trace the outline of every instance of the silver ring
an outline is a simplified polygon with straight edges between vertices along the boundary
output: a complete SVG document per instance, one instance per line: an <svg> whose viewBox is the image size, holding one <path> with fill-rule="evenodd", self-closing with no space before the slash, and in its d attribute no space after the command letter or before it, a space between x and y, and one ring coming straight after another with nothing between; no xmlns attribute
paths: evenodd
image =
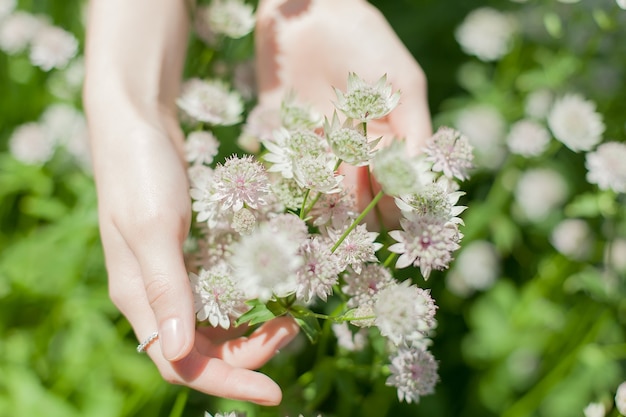
<svg viewBox="0 0 626 417"><path fill-rule="evenodd" d="M156 331L153 333L146 339L136 347L138 353L142 353L146 351L146 350L158 337L158 332Z"/></svg>

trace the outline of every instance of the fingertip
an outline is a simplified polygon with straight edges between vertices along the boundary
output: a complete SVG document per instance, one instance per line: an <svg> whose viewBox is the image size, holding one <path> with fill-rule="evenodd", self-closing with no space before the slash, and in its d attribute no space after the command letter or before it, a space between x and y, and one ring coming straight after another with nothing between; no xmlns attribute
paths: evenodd
<svg viewBox="0 0 626 417"><path fill-rule="evenodd" d="M189 354L194 344L194 330L190 328L188 321L178 317L173 317L165 320L159 326L159 337L163 356L169 361L176 361L181 359Z"/></svg>

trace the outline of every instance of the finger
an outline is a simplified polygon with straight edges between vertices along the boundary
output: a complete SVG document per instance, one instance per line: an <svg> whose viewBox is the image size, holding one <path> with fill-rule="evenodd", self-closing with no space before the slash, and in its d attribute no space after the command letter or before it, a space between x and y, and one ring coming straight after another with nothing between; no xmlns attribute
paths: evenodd
<svg viewBox="0 0 626 417"><path fill-rule="evenodd" d="M218 357L224 360L231 365L242 368L253 369L257 369L261 367L275 355L277 351L281 349L294 339L299 331L298 325L290 317L279 317L263 324L248 337L243 337L225 342L219 345L213 343L207 339L198 341L197 345L200 352L208 356Z"/></svg>

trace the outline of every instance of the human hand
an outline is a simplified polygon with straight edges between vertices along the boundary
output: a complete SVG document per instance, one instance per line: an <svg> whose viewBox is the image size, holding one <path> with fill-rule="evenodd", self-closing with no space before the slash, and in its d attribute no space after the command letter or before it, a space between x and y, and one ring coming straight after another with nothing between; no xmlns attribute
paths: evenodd
<svg viewBox="0 0 626 417"><path fill-rule="evenodd" d="M287 92L294 91L298 99L313 106L314 110L330 117L336 97L332 86L345 91L349 72L353 72L368 82L375 82L385 73L391 86L402 93L399 106L385 118L368 123L368 134L372 137L384 137L378 146L384 146L396 139L405 139L408 153L417 154L424 141L432 134L432 130L426 95L426 81L423 71L378 10L363 0L262 0L257 11L256 50L260 105L276 109ZM346 188L354 190L359 210L364 209L378 190L376 183L371 187L367 167L357 168L345 165L341 167ZM387 226L396 224L399 213L390 197L379 202L380 211Z"/></svg>
<svg viewBox="0 0 626 417"><path fill-rule="evenodd" d="M90 5L89 30L87 38L87 75L84 93L84 104L89 123L94 171L98 194L100 228L108 274L111 299L130 322L138 339L143 341L157 329L160 338L145 348L165 380L190 387L208 394L271 405L280 403L281 390L268 376L249 370L260 367L297 334L297 325L288 318L277 319L262 326L248 337L240 337L244 328L226 333L208 329L196 330L192 293L183 258L182 245L189 229L191 211L185 160L182 156L182 133L178 127L174 102L178 92L187 25L187 12L184 1L162 0L93 0Z"/></svg>

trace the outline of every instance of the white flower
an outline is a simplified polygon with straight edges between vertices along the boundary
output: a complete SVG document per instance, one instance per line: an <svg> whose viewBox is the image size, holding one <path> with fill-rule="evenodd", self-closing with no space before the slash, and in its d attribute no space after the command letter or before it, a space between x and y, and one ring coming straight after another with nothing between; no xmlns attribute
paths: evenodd
<svg viewBox="0 0 626 417"><path fill-rule="evenodd" d="M581 96L576 94L568 94L556 101L553 106L548 116L548 124L556 139L575 152L582 151L587 151L591 149L601 141L605 128L602 118L602 115L596 112L596 105L592 101L586 100Z"/></svg>
<svg viewBox="0 0 626 417"><path fill-rule="evenodd" d="M451 222L457 224L463 224L463 221L458 216L468 207L455 205L458 201L465 193L461 191L450 191L444 177L442 180L426 185L420 192L406 195L395 199L395 203L401 211L406 212L414 211L421 216L429 216L437 219L443 223Z"/></svg>
<svg viewBox="0 0 626 417"><path fill-rule="evenodd" d="M625 143L611 142L600 144L595 152L586 153L587 180L593 184L597 184L600 189L611 189L616 192L622 193L626 193L626 147Z"/></svg>
<svg viewBox="0 0 626 417"><path fill-rule="evenodd" d="M590 227L584 220L578 219L566 219L559 223L552 232L550 240L553 246L562 254L574 260L584 260L588 255L592 245L592 235Z"/></svg>
<svg viewBox="0 0 626 417"><path fill-rule="evenodd" d="M298 287L296 291L296 295L298 299L308 303L312 298L316 296L326 302L328 295L332 294L332 287L338 282L338 275L341 271L338 256L330 251L331 247L329 242L319 236L315 236L304 243L299 249L299 254L304 260L303 265L297 270L298 282Z"/></svg>
<svg viewBox="0 0 626 417"><path fill-rule="evenodd" d="M293 92L289 92L281 102L280 115L282 126L290 130L296 130L300 129L309 130L314 130L321 126L323 121L323 117L309 106L297 102L295 94Z"/></svg>
<svg viewBox="0 0 626 417"><path fill-rule="evenodd" d="M435 314L436 306L428 290L410 284L410 279L395 285L390 285L379 291L376 297L374 306L375 324L379 329L382 335L387 338L396 346L402 346L421 345L436 326Z"/></svg>
<svg viewBox="0 0 626 417"><path fill-rule="evenodd" d="M626 0L616 0L617 6L624 10L626 10Z"/></svg>
<svg viewBox="0 0 626 417"><path fill-rule="evenodd" d="M369 262L378 262L374 253L384 245L375 241L378 236L377 232L368 232L365 225L361 224L352 230L336 249L335 253L338 257L340 265L340 270L344 270L349 265L357 274L360 273L364 263ZM338 242L339 238L344 232L344 230L329 229L328 233L333 242Z"/></svg>
<svg viewBox="0 0 626 417"><path fill-rule="evenodd" d="M249 155L241 158L235 156L229 157L223 165L218 165L214 172L214 192L210 200L221 202L221 210L231 209L236 212L246 206L255 209L262 205L267 204L267 197L270 191L269 180L263 166L259 162L254 160L252 156Z"/></svg>
<svg viewBox="0 0 626 417"><path fill-rule="evenodd" d="M467 53L475 56L484 61L494 61L499 59L508 53L511 47L513 37L516 32L516 22L509 16L492 8L484 7L472 11L464 20L455 32L455 36L461 47Z"/></svg>
<svg viewBox="0 0 626 417"><path fill-rule="evenodd" d="M611 266L620 272L626 272L626 239L616 239L610 242L609 262Z"/></svg>
<svg viewBox="0 0 626 417"><path fill-rule="evenodd" d="M450 272L446 277L446 284L451 291L460 296L465 296L475 290L485 290L491 287L498 277L500 268L500 260L493 244L487 241L482 241L474 241L463 247L455 262L454 266Z"/></svg>
<svg viewBox="0 0 626 417"><path fill-rule="evenodd" d="M237 145L245 151L251 153L258 153L260 150L260 142L266 140L272 140L273 132L280 128L280 115L278 109L267 106L258 103L248 114L245 124L243 125L241 134L237 140Z"/></svg>
<svg viewBox="0 0 626 417"><path fill-rule="evenodd" d="M187 161L191 163L202 164L211 164L215 156L218 154L219 142L215 136L211 132L205 131L192 131L187 137L185 144L185 156Z"/></svg>
<svg viewBox="0 0 626 417"><path fill-rule="evenodd" d="M351 297L347 303L348 308L355 308L365 304L373 304L376 296L381 290L395 284L395 280L390 271L379 263L369 263L365 265L359 274L351 270L343 276L345 283L341 290L346 294Z"/></svg>
<svg viewBox="0 0 626 417"><path fill-rule="evenodd" d="M303 263L303 259L297 254L298 246L294 245L291 237L285 233L278 233L266 224L261 224L253 233L242 237L240 241L233 246L233 254L229 261L233 267L235 276L248 297L257 298L263 302L267 301L274 295L281 297L294 293L297 288L297 271Z"/></svg>
<svg viewBox="0 0 626 417"><path fill-rule="evenodd" d="M604 417L606 413L605 407L604 404L600 403L589 403L585 408L583 411L585 417Z"/></svg>
<svg viewBox="0 0 626 417"><path fill-rule="evenodd" d="M397 106L400 96L399 92L393 93L391 86L387 84L387 79L385 74L374 84L370 84L361 79L354 73L350 73L348 78L347 91L344 93L335 87L335 91L337 98L336 108L350 118L365 122L370 120L382 118L389 113Z"/></svg>
<svg viewBox="0 0 626 417"><path fill-rule="evenodd" d="M15 54L23 51L34 38L38 32L43 26L47 25L46 21L42 18L23 11L17 11L5 18L0 24L0 49L9 54Z"/></svg>
<svg viewBox="0 0 626 417"><path fill-rule="evenodd" d="M615 397L615 405L617 409L622 415L626 415L626 382L623 382L618 386Z"/></svg>
<svg viewBox="0 0 626 417"><path fill-rule="evenodd" d="M482 104L472 106L464 109L457 115L455 123L457 129L465 135L466 135L470 143L474 148L474 154L476 158L476 164L480 167L491 169L496 169L502 162L506 154L506 151L503 145L503 141L505 129L505 122L502 116L498 110L491 106Z"/></svg>
<svg viewBox="0 0 626 417"><path fill-rule="evenodd" d="M338 346L351 352L363 350L366 345L367 331L364 329L359 329L356 333L352 333L346 321L339 323L333 323L331 327L336 338Z"/></svg>
<svg viewBox="0 0 626 417"><path fill-rule="evenodd" d="M204 81L197 78L193 78L185 82L183 86L181 95L177 101L178 106L190 116L198 121L205 122L215 125L232 125L238 123L241 119L241 115L243 111L243 103L240 95L234 91L230 91L226 85L219 80Z"/></svg>
<svg viewBox="0 0 626 417"><path fill-rule="evenodd" d="M76 133L76 131L83 130L85 126L85 119L82 113L72 106L64 103L56 103L47 107L41 117L41 126L49 137L56 143L67 143Z"/></svg>
<svg viewBox="0 0 626 417"><path fill-rule="evenodd" d="M12 13L15 8L16 4L16 0L0 0L0 21L10 14Z"/></svg>
<svg viewBox="0 0 626 417"><path fill-rule="evenodd" d="M274 131L272 140L262 140L263 145L267 148L268 152L264 155L264 159L270 163L269 172L280 172L283 177L288 178L293 178L295 166L300 163L303 158L315 158L328 155L328 150L321 137L310 130L298 129L291 131L283 128Z"/></svg>
<svg viewBox="0 0 626 417"><path fill-rule="evenodd" d="M17 127L11 136L8 145L11 155L16 159L24 163L33 165L42 164L50 160L55 150L55 144L45 132L40 124L34 123L28 123Z"/></svg>
<svg viewBox="0 0 626 417"><path fill-rule="evenodd" d="M231 226L236 232L242 235L247 235L253 232L256 226L257 221L255 216L252 211L245 208L242 209L234 213Z"/></svg>
<svg viewBox="0 0 626 417"><path fill-rule="evenodd" d="M78 41L74 35L61 28L54 26L45 26L37 32L37 34L32 41L29 57L33 65L40 67L42 70L47 71L54 69L64 68L69 62L78 52Z"/></svg>
<svg viewBox="0 0 626 417"><path fill-rule="evenodd" d="M324 193L335 193L341 191L340 184L344 177L335 173L336 161L326 155L322 155L315 157L304 155L294 165L293 177L300 187L314 191Z"/></svg>
<svg viewBox="0 0 626 417"><path fill-rule="evenodd" d="M554 97L552 91L545 89L540 89L532 92L526 97L525 106L525 113L530 117L541 120L546 118L553 103Z"/></svg>
<svg viewBox="0 0 626 417"><path fill-rule="evenodd" d="M451 222L446 223L431 216L422 216L414 212L403 212L404 217L400 221L403 230L390 231L389 235L399 243L389 246L388 251L401 254L396 263L396 268L404 268L412 265L419 268L424 279L428 279L432 269L443 270L447 268L452 259L452 253L460 247L459 242L462 236L459 231L457 225Z"/></svg>
<svg viewBox="0 0 626 417"><path fill-rule="evenodd" d="M241 0L212 0L208 6L198 8L195 23L196 31L201 38L209 43L213 43L215 34L224 35L235 39L240 38L248 34L253 30L255 23L255 19L253 7Z"/></svg>
<svg viewBox="0 0 626 417"><path fill-rule="evenodd" d="M245 303L246 300L243 292L237 285L236 281L232 278L232 272L228 266L222 263L215 266L208 270L202 269L198 275L190 273L191 282L194 298L195 310L199 321L208 320L213 327L219 326L225 329L229 328L231 324L231 319L236 319L244 313L248 309Z"/></svg>
<svg viewBox="0 0 626 417"><path fill-rule="evenodd" d="M318 226L331 226L336 229L342 228L348 222L356 218L358 214L354 195L344 192L329 194L322 194L309 213L313 218L313 225Z"/></svg>
<svg viewBox="0 0 626 417"><path fill-rule="evenodd" d="M329 144L334 153L338 158L347 163L354 166L366 166L373 154L374 146L379 142L376 140L369 142L363 131L362 124L354 128L352 119L347 119L342 126L335 111L331 124L326 120L324 124L324 131Z"/></svg>
<svg viewBox="0 0 626 417"><path fill-rule="evenodd" d="M461 180L469 179L468 170L473 167L472 160L473 160L472 147L467 139L463 134L448 127L441 127L435 133L426 143L424 151L427 156L426 160L433 163L432 171L441 172L447 177L451 179L455 177Z"/></svg>
<svg viewBox="0 0 626 417"><path fill-rule="evenodd" d="M522 174L518 181L515 191L515 199L524 216L528 220L536 222L543 220L556 208L560 206L567 198L568 192L567 183L559 173L551 169L543 168L534 168L528 170Z"/></svg>
<svg viewBox="0 0 626 417"><path fill-rule="evenodd" d="M424 185L432 182L433 175L430 171L430 165L422 159L419 159L409 156L403 143L399 141L395 141L390 145L379 150L374 157L372 161L372 168L374 175L387 195L398 196L420 192Z"/></svg>
<svg viewBox="0 0 626 417"><path fill-rule="evenodd" d="M390 368L391 374L386 382L387 386L396 386L399 400L409 403L415 402L419 402L420 397L434 393L434 387L438 381L438 364L430 352L426 350L418 348L409 348L401 347L391 358L391 363Z"/></svg>
<svg viewBox="0 0 626 417"><path fill-rule="evenodd" d="M506 139L507 145L512 153L528 157L539 156L546 150L551 138L550 134L544 126L530 119L524 119L515 123L512 127Z"/></svg>

